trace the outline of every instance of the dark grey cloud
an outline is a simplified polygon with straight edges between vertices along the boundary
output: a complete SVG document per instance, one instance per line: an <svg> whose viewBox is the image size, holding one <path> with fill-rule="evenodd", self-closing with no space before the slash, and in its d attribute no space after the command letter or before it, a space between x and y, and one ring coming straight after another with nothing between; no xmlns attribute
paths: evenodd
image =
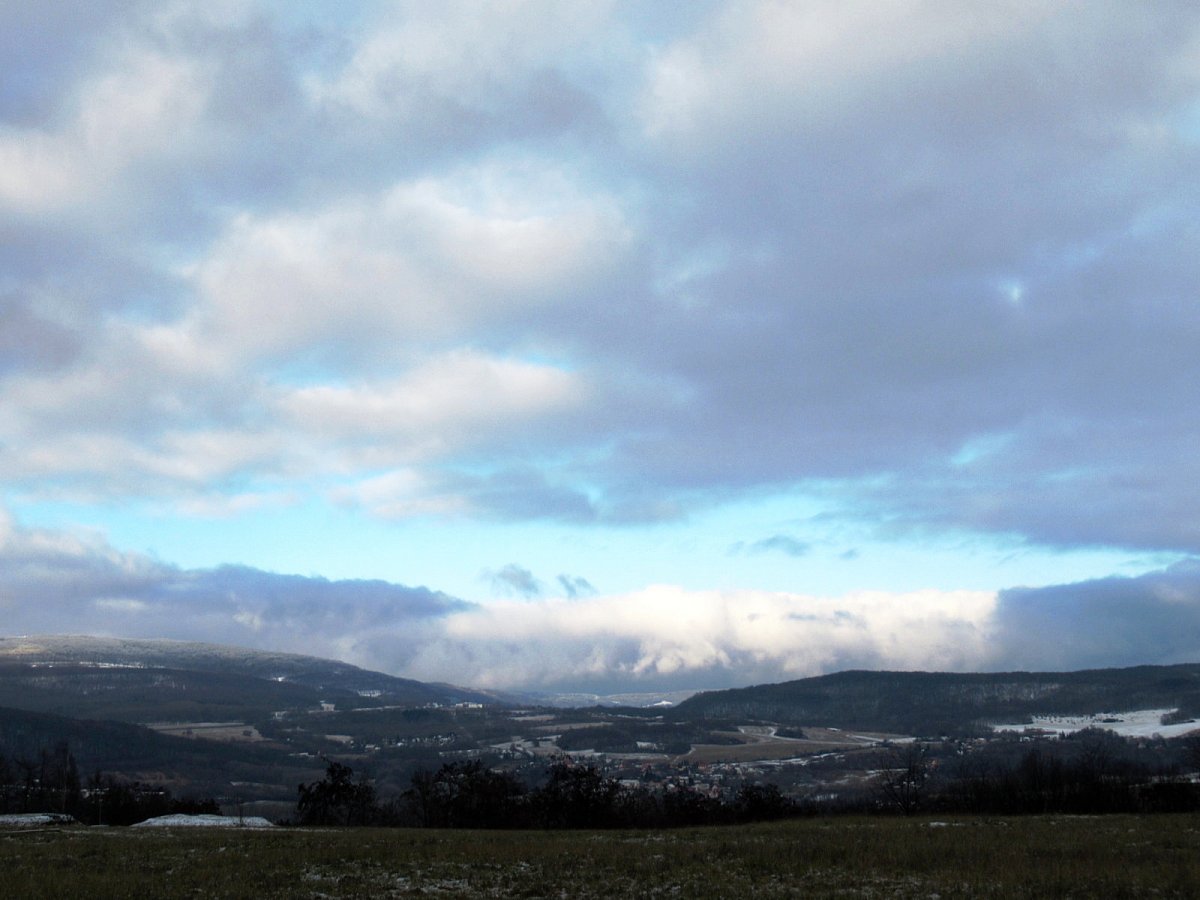
<svg viewBox="0 0 1200 900"><path fill-rule="evenodd" d="M1000 592L995 617L995 667L1009 669L1069 670L1088 668L1193 662L1200 658L1200 561L1193 560L1159 571L1132 578L1114 577L1040 588L1014 588Z"/></svg>
<svg viewBox="0 0 1200 900"><path fill-rule="evenodd" d="M399 671L446 616L472 609L473 605L429 588L405 586L376 580L337 580L272 573L238 565L199 570L181 569L142 555L119 553L97 537L25 528L4 520L0 529L0 608L6 633L94 633L131 637L200 640L358 660L369 659Z"/></svg>
<svg viewBox="0 0 1200 900"><path fill-rule="evenodd" d="M502 519L543 519L581 523L596 522L602 514L585 492L569 482L563 483L537 470L519 465L483 475L464 475L447 478L443 484L444 488L468 499L481 515Z"/></svg>
<svg viewBox="0 0 1200 900"><path fill-rule="evenodd" d="M22 297L0 295L0 320L4 325L0 338L0 375L6 370L25 371L57 368L75 358L81 349L83 338L66 325L48 318L36 308L36 304L27 302Z"/></svg>
<svg viewBox="0 0 1200 900"><path fill-rule="evenodd" d="M817 126L806 114L774 120L768 137L749 123L677 175L688 218L665 231L679 245L725 241L727 259L690 279L686 309L641 299L636 338L622 328L631 308L610 309L610 346L632 354L637 365L690 385L696 398L620 448L611 470L628 475L613 491L653 484L662 492L709 491L712 498L745 486L842 479L869 518L883 509L914 521L1014 533L1061 545L1200 546L1189 514L1197 482L1188 451L1200 435L1177 411L1195 405L1199 381L1190 349L1199 324L1191 297L1197 277L1189 210L1198 198L1188 171L1198 162L1195 137L1170 124L1193 95L1178 67L1198 23L1181 8L1136 16L1125 44L1125 21L1106 8L1072 24L1051 15L1045 25L989 48L973 64L951 56L855 83L857 104L831 105ZM963 451L982 438L998 439L991 459L963 464ZM1157 139L1144 141L1134 135L1157 126ZM1021 52L1026 39L1043 52Z"/></svg>
<svg viewBox="0 0 1200 900"><path fill-rule="evenodd" d="M0 58L4 59L5 76L0 82L0 121L21 124L42 121L51 114L62 93L70 89L71 80L86 70L123 15L138 14L153 5L135 0L69 0L59 4L4 3L2 11L6 27L0 33Z"/></svg>

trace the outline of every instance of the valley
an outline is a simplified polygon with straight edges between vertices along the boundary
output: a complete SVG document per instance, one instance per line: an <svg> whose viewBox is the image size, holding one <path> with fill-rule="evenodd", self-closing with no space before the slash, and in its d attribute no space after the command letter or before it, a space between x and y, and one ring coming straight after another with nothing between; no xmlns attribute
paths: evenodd
<svg viewBox="0 0 1200 900"><path fill-rule="evenodd" d="M1194 762L1191 735L1198 727L1191 715L1200 696L1200 666L1180 666L1070 673L971 674L851 672L773 685L697 694L674 706L530 706L503 695L395 678L330 660L185 643L52 637L0 639L0 753L14 765L56 746L68 747L80 773L100 773L181 796L213 798L224 808L286 819L295 805L297 784L317 781L333 758L369 780L380 797L403 795L418 772L475 761L526 786L538 785L553 762L570 759L629 789L682 790L729 803L748 785L771 784L794 802L833 809L869 806L877 797L880 778L908 748L919 747L924 768L940 777L981 767L1011 768L1035 746L1068 762L1100 752L1127 765L1185 776Z"/></svg>

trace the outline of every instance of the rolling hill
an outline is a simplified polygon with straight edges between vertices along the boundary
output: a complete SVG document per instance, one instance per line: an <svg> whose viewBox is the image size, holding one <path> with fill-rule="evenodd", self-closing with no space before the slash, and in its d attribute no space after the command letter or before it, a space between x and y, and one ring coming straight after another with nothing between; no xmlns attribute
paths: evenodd
<svg viewBox="0 0 1200 900"><path fill-rule="evenodd" d="M0 758L37 761L42 753L61 744L69 748L83 777L99 772L118 773L126 779L168 788L180 795L236 797L243 792L257 798L291 799L295 784L315 778L323 767L318 759L299 756L271 744L252 745L193 740L162 734L148 728L124 722L89 720L0 707Z"/></svg>
<svg viewBox="0 0 1200 900"><path fill-rule="evenodd" d="M349 750L356 730L399 729L392 720L408 709L427 711L464 702L498 704L492 695L463 688L404 679L321 658L200 643L68 636L0 637L0 758L32 760L48 749L65 743L83 772L118 773L128 779L172 787L175 792L229 797L292 798L298 782L313 779L323 768L321 753Z"/></svg>
<svg viewBox="0 0 1200 900"><path fill-rule="evenodd" d="M671 718L687 720L740 719L921 735L962 734L980 730L987 722L1024 721L1035 715L1080 715L1144 709L1177 709L1190 716L1200 715L1200 664L1183 664L1069 672L947 673L850 671L774 684L700 693L681 703L670 712Z"/></svg>
<svg viewBox="0 0 1200 900"><path fill-rule="evenodd" d="M67 716L134 722L195 721L229 719L258 720L277 710L318 707L322 702L340 703L353 699L355 706L451 704L464 701L496 703L498 698L478 691L400 678L321 658L200 643L157 640L130 640L81 636L0 637L0 705Z"/></svg>

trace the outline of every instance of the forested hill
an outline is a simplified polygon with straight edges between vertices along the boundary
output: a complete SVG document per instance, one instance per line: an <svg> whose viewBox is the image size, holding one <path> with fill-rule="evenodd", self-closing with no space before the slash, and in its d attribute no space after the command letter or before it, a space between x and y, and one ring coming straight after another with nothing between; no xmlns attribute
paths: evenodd
<svg viewBox="0 0 1200 900"><path fill-rule="evenodd" d="M269 782L281 782L278 797L290 798L289 787L318 773L322 765L314 758L303 758L276 746L224 743L164 735L147 728L128 723L78 719L0 706L0 773L12 779L20 773L13 768L14 761L45 762L47 752L62 746L69 749L82 777L98 772L119 773L126 780L151 782L181 790L184 794L209 795L229 791L231 782L252 784L261 789L270 788Z"/></svg>
<svg viewBox="0 0 1200 900"><path fill-rule="evenodd" d="M341 662L303 655L262 651L201 643L155 640L130 640L84 636L0 637L0 705L72 716L140 722L259 717L274 710L318 705L321 700L338 701L353 697L356 705L456 703L462 701L494 702L494 698L473 690L403 679Z"/></svg>
<svg viewBox="0 0 1200 900"><path fill-rule="evenodd" d="M987 722L1021 722L1033 715L1082 714L1149 709L1179 709L1191 716L1200 715L1200 665L1194 664L1046 673L943 673L850 671L786 682L697 694L671 711L671 716L684 720L715 719L759 719L771 722L924 735L971 733Z"/></svg>

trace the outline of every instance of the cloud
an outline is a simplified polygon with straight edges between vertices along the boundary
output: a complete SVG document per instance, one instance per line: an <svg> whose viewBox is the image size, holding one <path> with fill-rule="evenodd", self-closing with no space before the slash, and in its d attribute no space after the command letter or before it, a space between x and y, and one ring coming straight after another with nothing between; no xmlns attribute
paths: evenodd
<svg viewBox="0 0 1200 900"><path fill-rule="evenodd" d="M627 594L563 599L545 597L492 603L448 615L436 639L425 645L409 669L446 680L454 671L474 684L497 687L519 686L602 691L735 686L780 681L847 669L991 671L1031 670L1050 671L1195 661L1200 650L1200 565L1190 562L1135 578L1109 578L1041 588L1013 588L998 593L974 591L858 592L826 597L750 590L696 591L663 584Z"/></svg>
<svg viewBox="0 0 1200 900"><path fill-rule="evenodd" d="M1181 74L1196 20L1177 21L1179 40L1162 38L1167 22L1136 18L1132 39L1163 78L1149 79L1118 46L1127 21L1100 7L1081 26L1094 40L1075 43L1079 23L1030 5L1016 15L907 9L896 41L878 6L748 4L715 16L712 25L662 51L661 65L701 60L710 76L677 78L680 92L698 91L696 119L663 110L661 153L684 173L681 186L703 197L689 212L739 222L713 266L686 280L693 313L658 360L696 388L706 415L672 420L672 441L640 443L621 462L669 485L710 486L818 479L868 518L888 514L925 525L1019 534L1059 545L1102 544L1196 548L1194 529L1182 509L1196 498L1187 447L1196 437L1166 407L1195 400L1180 336L1196 326L1183 298L1195 267L1180 251L1192 240L1171 192L1197 145L1168 124L1183 101ZM997 439L990 459L961 460L981 439ZM1099 182L1130 164L1146 177ZM1000 283L1014 279L1022 285L1019 304L1003 293ZM1068 75L1056 81L1040 68L1062 64ZM1112 65L1131 76L1117 86Z"/></svg>
<svg viewBox="0 0 1200 900"><path fill-rule="evenodd" d="M1134 578L1112 577L1073 584L1004 590L999 594L995 619L996 657L1007 668L1074 669L1193 662L1200 658L1200 563L1194 560Z"/></svg>
<svg viewBox="0 0 1200 900"><path fill-rule="evenodd" d="M422 364L393 382L375 381L353 387L325 385L295 389L281 396L279 404L291 428L346 441L387 439L396 459L444 455L448 446L470 444L474 435L483 432L493 441L504 429L516 429L529 419L550 414L581 403L587 390L570 373L551 367L457 351Z"/></svg>
<svg viewBox="0 0 1200 900"><path fill-rule="evenodd" d="M1177 412L1199 402L1196 230L1200 13L1186 5L1012 3L1002 7L749 0L662 13L609 3L379 6L325 17L277 4L96 4L67 21L13 9L0 59L0 485L35 499L150 501L185 511L221 506L212 493L336 501L382 517L441 515L593 525L684 520L702 509L783 492L815 494L841 514L901 530L968 530L1055 545L1200 551L1197 422ZM800 550L779 541L740 552Z"/></svg>
<svg viewBox="0 0 1200 900"><path fill-rule="evenodd" d="M6 370L14 371L57 368L78 355L81 341L70 329L36 306L36 302L24 295L0 296L0 316L6 325L0 339L0 376Z"/></svg>
<svg viewBox="0 0 1200 900"><path fill-rule="evenodd" d="M462 168L443 176L406 180L368 195L343 198L323 209L263 217L243 215L233 220L203 260L186 271L201 299L184 328L194 340L253 358L314 354L318 360L345 367L370 363L385 349L392 359L416 346L452 341L486 328L499 328L548 303L568 301L586 285L609 274L628 237L619 209L607 197L588 195L561 166L491 165Z"/></svg>
<svg viewBox="0 0 1200 900"><path fill-rule="evenodd" d="M516 564L508 564L500 569L485 574L493 589L503 594L514 595L528 599L541 595L543 587L540 581L534 576L532 572Z"/></svg>
<svg viewBox="0 0 1200 900"><path fill-rule="evenodd" d="M156 169L200 163L210 154L212 132L208 127L218 76L213 57L135 27L126 31L113 24L103 30L108 41L89 55L96 68L65 88L57 99L60 107L25 125L0 124L0 206L11 214L89 220L96 226L107 215L109 227L123 225L134 212L153 213L154 196L129 196L130 189L154 186ZM202 20L184 14L169 24L165 15L159 22L185 30Z"/></svg>
<svg viewBox="0 0 1200 900"><path fill-rule="evenodd" d="M904 595L865 593L832 598L750 591L689 591L673 586L655 586L629 595L499 602L447 618L441 638L427 646L413 666L437 672L470 671L473 683L489 686L557 687L596 690L726 685L779 680L847 668L964 668L983 655L994 595L968 592L922 592Z"/></svg>
<svg viewBox="0 0 1200 900"><path fill-rule="evenodd" d="M585 577L560 574L557 580L566 597L573 599L581 597L594 595L597 593L596 589Z"/></svg>
<svg viewBox="0 0 1200 900"><path fill-rule="evenodd" d="M784 534L777 534L747 544L740 541L731 546L730 551L731 555L756 555L768 552L779 552L792 557L800 557L806 555L809 551L809 545L791 536Z"/></svg>
<svg viewBox="0 0 1200 900"><path fill-rule="evenodd" d="M395 123L405 128L448 133L467 141L475 134L521 136L585 126L599 113L586 87L587 70L601 52L594 42L597 31L612 31L611 2L581 2L568 5L538 1L481 7L471 3L450 2L427 7L419 6L384 14L354 47L345 64L328 77L309 79L308 88L318 103L358 118ZM609 44L608 51L620 53L623 48Z"/></svg>
<svg viewBox="0 0 1200 900"><path fill-rule="evenodd" d="M988 591L858 591L832 597L752 590L694 590L662 584L623 594L598 595L584 578L559 576L564 595L552 597L531 571L513 563L487 574L495 590L515 597L474 605L432 589L373 580L339 580L271 573L239 565L187 571L139 554L119 553L98 535L26 528L5 517L0 520L0 608L8 633L95 633L128 637L200 640L334 657L407 677L497 688L605 691L733 686L786 680L847 669L994 671L1019 669L1050 670L1192 661L1200 652L1200 564L1193 561L1134 578L1107 578L1067 585Z"/></svg>
<svg viewBox="0 0 1200 900"><path fill-rule="evenodd" d="M366 580L332 581L317 577L276 574L242 566L186 571L139 554L118 553L98 535L87 533L76 535L23 527L6 518L0 521L0 606L8 633L86 633L127 637L199 640L328 656L353 661L376 661L374 646L386 645L388 666L401 669L422 641L436 633L438 619L471 605L431 589Z"/></svg>

